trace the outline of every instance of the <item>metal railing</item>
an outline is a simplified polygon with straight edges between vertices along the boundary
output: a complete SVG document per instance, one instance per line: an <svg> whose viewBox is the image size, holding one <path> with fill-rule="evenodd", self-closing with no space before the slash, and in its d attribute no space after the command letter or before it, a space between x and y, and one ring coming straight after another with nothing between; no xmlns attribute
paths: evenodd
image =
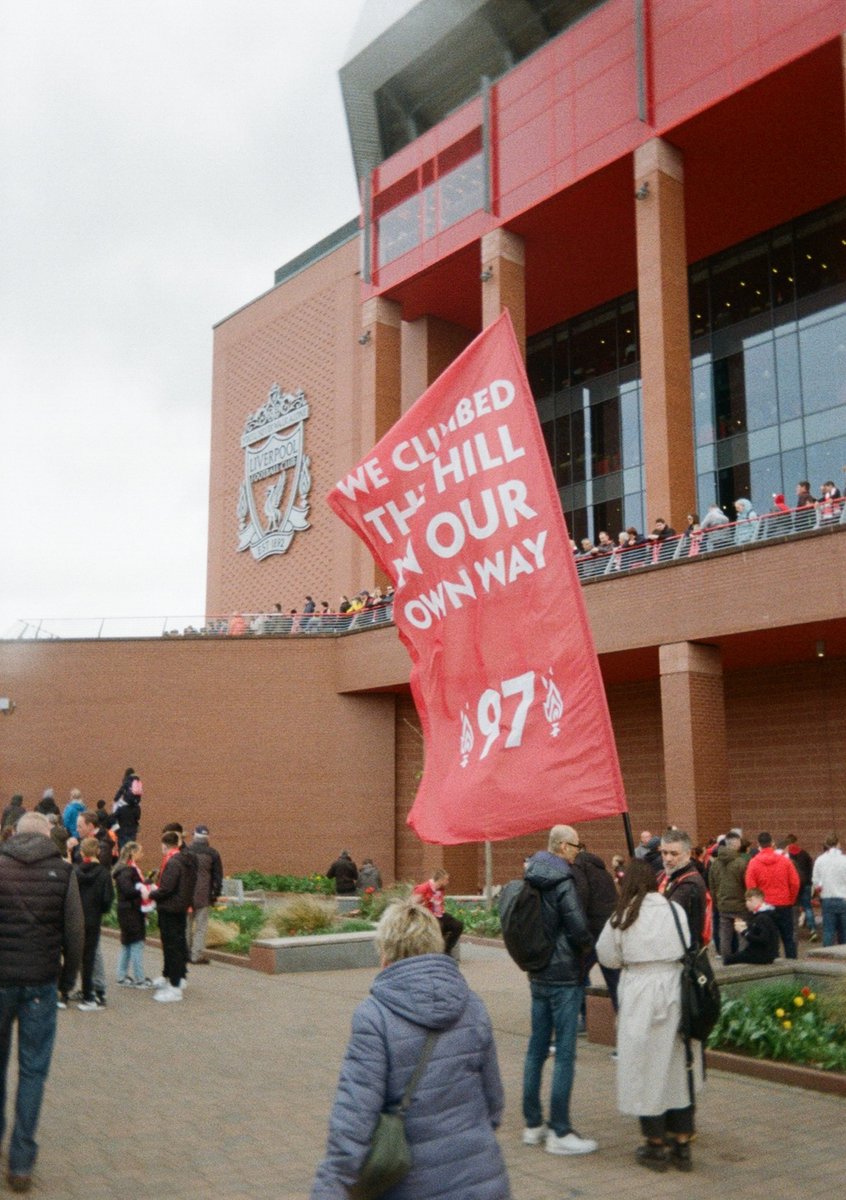
<svg viewBox="0 0 846 1200"><path fill-rule="evenodd" d="M347 635L393 623L393 602L389 601L352 613L242 613L223 615L144 617L50 618L21 620L1 637L5 640L103 639L158 638L201 639ZM641 570L687 561L723 550L755 547L769 541L837 528L846 530L846 499L788 510L662 539L647 538L636 545L603 550L574 558L580 581L611 578L633 569Z"/></svg>
<svg viewBox="0 0 846 1200"><path fill-rule="evenodd" d="M309 636L334 636L358 632L393 623L393 604L388 602L355 612L341 613L239 613L227 615L144 617L50 618L20 620L5 636L5 640L109 639L157 638L204 639Z"/></svg>
<svg viewBox="0 0 846 1200"><path fill-rule="evenodd" d="M811 506L775 512L752 518L666 538L648 537L631 546L618 546L608 549L596 548L592 553L576 555L575 560L580 581L612 576L622 571L647 568L690 559L717 551L740 547L751 547L760 543L838 526L846 528L846 500L841 499Z"/></svg>

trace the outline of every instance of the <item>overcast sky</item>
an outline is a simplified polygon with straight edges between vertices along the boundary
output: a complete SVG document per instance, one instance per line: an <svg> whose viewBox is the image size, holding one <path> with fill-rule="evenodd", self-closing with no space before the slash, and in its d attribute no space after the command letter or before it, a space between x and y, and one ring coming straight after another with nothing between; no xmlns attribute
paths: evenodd
<svg viewBox="0 0 846 1200"><path fill-rule="evenodd" d="M272 286L274 269L358 213L357 192L337 79L363 0L0 0L0 620L0 636L14 634L18 618L200 614L204 608L212 342L212 324Z"/></svg>

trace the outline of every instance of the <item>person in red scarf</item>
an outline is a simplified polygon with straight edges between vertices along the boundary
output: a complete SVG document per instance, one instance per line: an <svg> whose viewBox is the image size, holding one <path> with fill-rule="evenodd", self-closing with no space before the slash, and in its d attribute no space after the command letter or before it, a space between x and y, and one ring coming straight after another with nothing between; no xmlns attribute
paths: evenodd
<svg viewBox="0 0 846 1200"><path fill-rule="evenodd" d="M449 883L449 874L440 867L434 873L431 879L414 887L411 897L417 902L423 904L438 920L444 940L445 953L450 953L460 937L464 927L462 922L445 911L444 901L446 889Z"/></svg>
<svg viewBox="0 0 846 1200"><path fill-rule="evenodd" d="M189 878L184 861L187 856L180 853L180 837L176 831L169 830L162 834L162 861L157 885L151 890L151 898L156 902L164 961L163 974L156 982L157 990L153 998L160 1002L174 1002L183 1000L182 986L187 974L187 958L186 915L193 895L193 879Z"/></svg>

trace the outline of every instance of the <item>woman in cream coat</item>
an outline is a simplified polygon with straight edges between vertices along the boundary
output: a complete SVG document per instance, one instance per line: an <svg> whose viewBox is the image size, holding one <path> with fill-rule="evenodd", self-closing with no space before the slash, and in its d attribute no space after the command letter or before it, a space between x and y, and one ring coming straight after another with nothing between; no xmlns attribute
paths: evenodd
<svg viewBox="0 0 846 1200"><path fill-rule="evenodd" d="M682 947L669 901L658 892L656 875L648 865L637 859L630 861L623 877L618 905L600 935L595 949L600 963L607 968L621 968L617 1038L618 1067L617 1090L619 1111L638 1116L645 1142L636 1152L637 1161L650 1169L664 1171L671 1164L686 1172L692 1169L689 1140L694 1131L694 1107L691 1103L684 1042L678 1033L681 1007L680 982ZM692 1043L696 1092L702 1087L700 1044ZM679 905L673 904L686 940L689 936L687 917Z"/></svg>

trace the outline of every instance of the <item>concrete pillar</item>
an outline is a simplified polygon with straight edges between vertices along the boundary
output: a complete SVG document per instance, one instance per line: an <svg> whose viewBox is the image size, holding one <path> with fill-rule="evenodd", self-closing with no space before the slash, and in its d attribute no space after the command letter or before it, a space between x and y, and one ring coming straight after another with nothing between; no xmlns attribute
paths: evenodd
<svg viewBox="0 0 846 1200"><path fill-rule="evenodd" d="M663 741L668 822L686 830L696 842L731 827L731 810L726 743L726 725L721 656L719 647L684 642L659 646Z"/></svg>
<svg viewBox="0 0 846 1200"><path fill-rule="evenodd" d="M401 340L401 407L403 414L472 340L473 334L463 327L430 315L425 315L412 322L403 322Z"/></svg>
<svg viewBox="0 0 846 1200"><path fill-rule="evenodd" d="M521 354L525 357L526 330L525 255L523 238L501 227L482 236L481 243L482 301L482 323L484 328L494 322L505 308L509 309Z"/></svg>
<svg viewBox="0 0 846 1200"><path fill-rule="evenodd" d="M362 347L361 361L362 379L362 454L366 453L387 432L400 416L401 372L401 309L399 304L381 297L374 297L364 302L362 309L362 337L366 339Z"/></svg>
<svg viewBox="0 0 846 1200"><path fill-rule="evenodd" d="M695 508L696 484L693 439L687 268L685 235L683 165L679 150L657 137L635 150L634 160L640 354L642 379L645 481L645 527L650 528L655 518L662 517L678 529L684 527L686 514Z"/></svg>

